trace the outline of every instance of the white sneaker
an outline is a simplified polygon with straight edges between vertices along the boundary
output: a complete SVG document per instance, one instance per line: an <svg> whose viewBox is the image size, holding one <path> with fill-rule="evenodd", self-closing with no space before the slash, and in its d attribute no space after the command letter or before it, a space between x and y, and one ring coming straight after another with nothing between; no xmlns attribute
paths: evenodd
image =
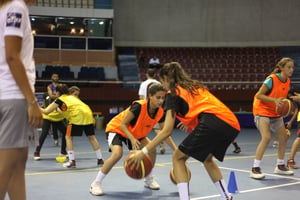
<svg viewBox="0 0 300 200"><path fill-rule="evenodd" d="M89 190L92 195L99 196L103 195L104 193L102 189L99 181L95 181L91 184L90 189L91 190Z"/></svg>
<svg viewBox="0 0 300 200"><path fill-rule="evenodd" d="M276 174L285 175L293 175L294 173L293 171L289 169L284 165L277 165L274 170L275 175Z"/></svg>
<svg viewBox="0 0 300 200"><path fill-rule="evenodd" d="M145 178L144 183L144 187L148 188L152 190L158 190L160 189L160 185L154 180L153 176Z"/></svg>
<svg viewBox="0 0 300 200"><path fill-rule="evenodd" d="M274 141L272 146L274 147L272 148L277 148L279 143L278 141Z"/></svg>
<svg viewBox="0 0 300 200"><path fill-rule="evenodd" d="M257 180L261 180L261 179L265 178L265 176L261 171L260 167L253 167L250 173L250 177Z"/></svg>

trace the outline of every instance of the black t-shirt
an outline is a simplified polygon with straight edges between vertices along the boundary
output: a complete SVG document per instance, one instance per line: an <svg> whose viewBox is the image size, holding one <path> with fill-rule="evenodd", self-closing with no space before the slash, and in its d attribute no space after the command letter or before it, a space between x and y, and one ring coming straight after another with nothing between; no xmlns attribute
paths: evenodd
<svg viewBox="0 0 300 200"><path fill-rule="evenodd" d="M171 96L171 94L167 94L166 97L164 109L166 111L171 109L175 109L176 114L183 117L184 116L188 113L189 109L189 107L186 101L180 97L178 96Z"/></svg>
<svg viewBox="0 0 300 200"><path fill-rule="evenodd" d="M140 104L136 102L131 105L129 110L133 113L135 117L134 118L130 123L133 127L136 123L138 118L141 111L141 104ZM165 113L162 118L159 120L159 124L160 123L164 122L165 118ZM158 110L158 108L155 113L155 116L156 114ZM149 111L148 109L148 113L149 115ZM149 104L149 102L147 103ZM148 106L149 109L149 105Z"/></svg>

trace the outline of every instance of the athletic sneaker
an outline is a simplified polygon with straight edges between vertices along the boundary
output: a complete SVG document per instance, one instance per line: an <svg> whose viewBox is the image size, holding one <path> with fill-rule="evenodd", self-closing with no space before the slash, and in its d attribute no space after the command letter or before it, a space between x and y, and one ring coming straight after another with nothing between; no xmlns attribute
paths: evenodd
<svg viewBox="0 0 300 200"><path fill-rule="evenodd" d="M260 167L253 167L251 171L250 176L251 178L259 180L265 178L265 176L261 171Z"/></svg>
<svg viewBox="0 0 300 200"><path fill-rule="evenodd" d="M97 159L97 165L99 166L104 164L104 160L102 159Z"/></svg>
<svg viewBox="0 0 300 200"><path fill-rule="evenodd" d="M295 160L294 162L294 159L289 159L287 162L287 167L290 169L298 169L298 165L297 167Z"/></svg>
<svg viewBox="0 0 300 200"><path fill-rule="evenodd" d="M104 193L102 189L99 181L95 181L91 184L90 189L91 190L89 190L92 195L99 196L103 195Z"/></svg>
<svg viewBox="0 0 300 200"><path fill-rule="evenodd" d="M276 141L274 141L272 146L275 148L277 148L279 143L279 142L275 140Z"/></svg>
<svg viewBox="0 0 300 200"><path fill-rule="evenodd" d="M167 151L166 150L164 144L160 144L160 153L163 154Z"/></svg>
<svg viewBox="0 0 300 200"><path fill-rule="evenodd" d="M40 157L40 153L38 152L34 152L34 160L40 160L41 158Z"/></svg>
<svg viewBox="0 0 300 200"><path fill-rule="evenodd" d="M291 170L288 169L288 167L287 169L285 165L277 165L274 170L275 175L276 174L287 175L292 175L295 173Z"/></svg>
<svg viewBox="0 0 300 200"><path fill-rule="evenodd" d="M144 187L148 188L152 190L158 190L160 189L160 185L154 180L153 176L149 177L148 177L144 179Z"/></svg>
<svg viewBox="0 0 300 200"><path fill-rule="evenodd" d="M54 140L54 146L58 146L59 145L58 140Z"/></svg>
<svg viewBox="0 0 300 200"><path fill-rule="evenodd" d="M75 160L73 160L68 162L64 164L63 163L63 167L68 168L75 168L76 167L76 163Z"/></svg>
<svg viewBox="0 0 300 200"><path fill-rule="evenodd" d="M237 153L237 154L241 152L241 148L239 147L237 148L233 151L233 153Z"/></svg>

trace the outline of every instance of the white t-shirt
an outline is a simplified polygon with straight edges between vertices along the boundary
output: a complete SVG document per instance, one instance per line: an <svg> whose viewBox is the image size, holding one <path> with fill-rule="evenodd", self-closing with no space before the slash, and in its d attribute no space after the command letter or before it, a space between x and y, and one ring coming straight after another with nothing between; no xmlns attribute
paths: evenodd
<svg viewBox="0 0 300 200"><path fill-rule="evenodd" d="M150 65L156 65L160 64L160 60L157 58L151 58L149 62Z"/></svg>
<svg viewBox="0 0 300 200"><path fill-rule="evenodd" d="M147 89L149 84L152 83L160 83L160 82L154 79L148 79L144 81L143 81L140 86L138 93L138 95L143 95L145 100L147 97Z"/></svg>
<svg viewBox="0 0 300 200"><path fill-rule="evenodd" d="M33 91L34 91L35 75L35 64L33 58L33 36L31 32L31 26L29 16L28 8L23 0L14 0L8 3L1 8L0 9L0 73L0 99L23 99L24 96L17 85L11 73L8 65L6 61L5 47L4 44L5 44L4 37L7 36L18 36L22 38L21 58L24 65L26 73Z"/></svg>

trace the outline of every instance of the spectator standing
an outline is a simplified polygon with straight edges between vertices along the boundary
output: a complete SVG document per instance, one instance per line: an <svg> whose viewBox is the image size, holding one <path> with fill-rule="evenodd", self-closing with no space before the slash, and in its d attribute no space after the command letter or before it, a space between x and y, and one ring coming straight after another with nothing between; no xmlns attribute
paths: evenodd
<svg viewBox="0 0 300 200"><path fill-rule="evenodd" d="M155 56L149 60L149 68L153 68L160 69L161 65L160 61L158 57Z"/></svg>

